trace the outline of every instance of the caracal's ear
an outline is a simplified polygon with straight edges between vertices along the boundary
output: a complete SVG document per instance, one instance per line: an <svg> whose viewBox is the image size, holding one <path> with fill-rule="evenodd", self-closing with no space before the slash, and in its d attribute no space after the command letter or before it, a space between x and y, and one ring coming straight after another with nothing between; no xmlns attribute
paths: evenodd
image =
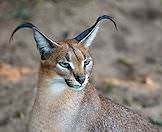
<svg viewBox="0 0 162 132"><path fill-rule="evenodd" d="M96 36L97 33L99 28L100 28L101 23L106 20L111 20L113 23L116 29L117 29L117 27L115 21L114 22L113 17L105 15L98 17L98 19L97 19L95 24L89 28L84 31L74 38L74 39L78 41L78 43L84 44L86 46L84 47L89 47L92 43L92 42Z"/></svg>
<svg viewBox="0 0 162 132"><path fill-rule="evenodd" d="M56 42L54 42L51 40L41 32L39 31L37 27L30 23L22 23L24 24L20 24L13 32L10 38L10 42L11 41L16 31L17 31L22 28L29 28L33 30L33 35L37 45L37 47L40 53L42 61L43 60L44 60L48 59L51 54L56 47L59 46Z"/></svg>

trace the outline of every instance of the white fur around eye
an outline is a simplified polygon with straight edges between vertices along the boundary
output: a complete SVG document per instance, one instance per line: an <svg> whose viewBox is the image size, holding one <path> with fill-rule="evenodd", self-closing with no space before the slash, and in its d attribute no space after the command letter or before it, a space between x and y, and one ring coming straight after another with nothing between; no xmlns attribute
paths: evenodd
<svg viewBox="0 0 162 132"><path fill-rule="evenodd" d="M56 70L57 70L62 73L65 73L63 74L69 73L69 70L68 69L63 67L59 64L56 65Z"/></svg>
<svg viewBox="0 0 162 132"><path fill-rule="evenodd" d="M86 71L89 71L89 73L92 69L93 63L92 59L88 65L86 65Z"/></svg>
<svg viewBox="0 0 162 132"><path fill-rule="evenodd" d="M81 63L82 69L84 66L84 59Z"/></svg>
<svg viewBox="0 0 162 132"><path fill-rule="evenodd" d="M72 69L75 69L74 64L71 62L69 62L70 65Z"/></svg>
<svg viewBox="0 0 162 132"><path fill-rule="evenodd" d="M84 60L82 63L82 65L88 67L88 66L93 64L91 57L90 59ZM86 66L85 64L86 61L90 61L89 62Z"/></svg>

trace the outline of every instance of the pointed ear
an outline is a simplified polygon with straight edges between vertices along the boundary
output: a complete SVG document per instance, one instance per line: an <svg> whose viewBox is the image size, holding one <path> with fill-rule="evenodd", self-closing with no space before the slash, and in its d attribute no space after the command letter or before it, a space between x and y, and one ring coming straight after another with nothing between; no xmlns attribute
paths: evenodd
<svg viewBox="0 0 162 132"><path fill-rule="evenodd" d="M95 38L99 28L100 28L101 23L105 20L111 20L113 23L116 29L117 29L116 23L115 22L111 16L104 15L99 17L98 18L95 24L89 28L84 31L80 34L74 38L74 39L78 41L78 43L82 43L83 44L87 47L89 47L92 43L92 42Z"/></svg>
<svg viewBox="0 0 162 132"><path fill-rule="evenodd" d="M39 31L37 27L30 23L24 23L20 25L19 25L13 32L10 38L10 42L11 41L13 37L16 32L17 31L22 28L31 28L33 31L33 35L37 45L37 47L40 53L42 61L43 60L44 60L48 59L51 54L56 47L59 46L56 42L54 42L48 38L41 32Z"/></svg>

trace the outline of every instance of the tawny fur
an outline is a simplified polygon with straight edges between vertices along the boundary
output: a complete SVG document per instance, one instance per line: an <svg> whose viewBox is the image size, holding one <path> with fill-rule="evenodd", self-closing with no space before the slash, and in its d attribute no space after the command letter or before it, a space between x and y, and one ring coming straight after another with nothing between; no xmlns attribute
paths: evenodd
<svg viewBox="0 0 162 132"><path fill-rule="evenodd" d="M68 88L58 93L51 92L51 91L48 87L49 80L53 78L61 76L57 74L55 70L56 62L68 52L70 46L77 48L84 54L89 54L89 49L83 46L78 44L75 40L65 40L67 41L57 42L62 46L55 49L55 50L48 60L42 60L40 65L39 78L36 98L31 115L29 126L29 131L32 132L82 132L89 131L102 132L106 131L111 132L158 132L158 129L146 120L145 118L131 110L123 106L118 104L107 98L98 95L95 88L92 84L88 83L86 87L82 90L78 92Z"/></svg>

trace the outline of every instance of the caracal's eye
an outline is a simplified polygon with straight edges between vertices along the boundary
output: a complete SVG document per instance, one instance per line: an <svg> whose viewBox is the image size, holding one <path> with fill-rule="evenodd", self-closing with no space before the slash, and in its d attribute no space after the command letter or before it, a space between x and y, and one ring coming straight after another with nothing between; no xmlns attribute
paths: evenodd
<svg viewBox="0 0 162 132"><path fill-rule="evenodd" d="M69 63L61 61L62 62L58 62L59 65L64 68L70 69L71 67Z"/></svg>
<svg viewBox="0 0 162 132"><path fill-rule="evenodd" d="M84 61L84 66L87 66L91 61L92 60L88 59Z"/></svg>

